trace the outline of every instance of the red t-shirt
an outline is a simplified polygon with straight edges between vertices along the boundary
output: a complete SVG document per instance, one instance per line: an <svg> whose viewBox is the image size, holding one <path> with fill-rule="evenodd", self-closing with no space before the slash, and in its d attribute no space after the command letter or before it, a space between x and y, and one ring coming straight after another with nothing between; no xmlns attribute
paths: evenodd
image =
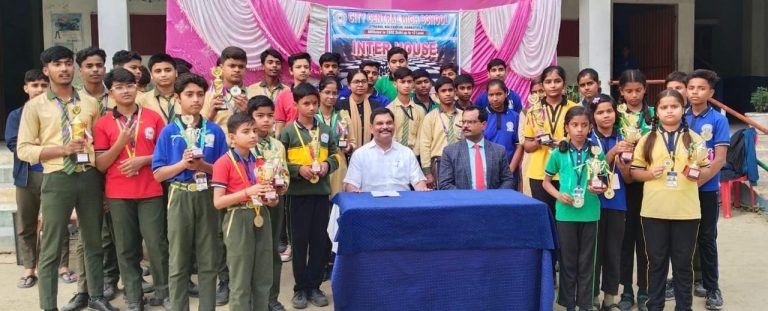
<svg viewBox="0 0 768 311"><path fill-rule="evenodd" d="M286 124L296 120L298 116L298 112L296 107L294 104L293 95L291 90L287 89L279 94L275 101L275 120L284 122Z"/></svg>
<svg viewBox="0 0 768 311"><path fill-rule="evenodd" d="M248 180L248 176L244 167L243 162L236 158L237 165L235 165L230 157L230 150L219 158L213 165L213 173L211 181L211 186L226 188L225 194L229 194L244 190L248 186L251 184ZM251 200L243 195L241 202L247 202Z"/></svg>
<svg viewBox="0 0 768 311"><path fill-rule="evenodd" d="M163 192L160 183L155 180L150 165L140 168L137 176L126 177L119 169L120 163L129 157L128 150L132 150L130 142L121 152L117 158L107 170L105 178L105 194L108 199L141 199L162 196ZM137 131L134 135L135 139L135 156L152 156L159 135L165 124L160 115L149 109L140 108L132 118L136 118L140 114L137 126ZM94 128L94 150L104 152L111 148L116 142L120 134L120 128L127 121L126 117L114 110L99 119Z"/></svg>

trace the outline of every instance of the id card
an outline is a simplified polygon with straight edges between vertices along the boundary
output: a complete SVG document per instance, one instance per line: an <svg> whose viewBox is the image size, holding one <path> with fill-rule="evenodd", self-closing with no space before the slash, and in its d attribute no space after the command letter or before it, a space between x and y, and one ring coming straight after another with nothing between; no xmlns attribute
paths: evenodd
<svg viewBox="0 0 768 311"><path fill-rule="evenodd" d="M573 192L573 200L574 198L573 206L577 208L579 208L583 207L585 198L584 195L584 189L581 187L576 187Z"/></svg>
<svg viewBox="0 0 768 311"><path fill-rule="evenodd" d="M672 171L667 173L666 183L667 187L673 188L677 188L678 186L678 176L677 172Z"/></svg>
<svg viewBox="0 0 768 311"><path fill-rule="evenodd" d="M208 187L207 174L203 172L199 171L194 174L194 178L196 185L196 191L200 191L208 189Z"/></svg>
<svg viewBox="0 0 768 311"><path fill-rule="evenodd" d="M619 177L618 173L614 173L611 178L611 185L613 190L617 190L621 189L620 180L619 182Z"/></svg>

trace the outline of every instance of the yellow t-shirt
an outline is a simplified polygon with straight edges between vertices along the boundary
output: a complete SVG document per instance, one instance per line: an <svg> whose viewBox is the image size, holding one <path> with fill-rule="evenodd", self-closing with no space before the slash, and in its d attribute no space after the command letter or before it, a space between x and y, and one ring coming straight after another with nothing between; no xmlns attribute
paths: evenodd
<svg viewBox="0 0 768 311"><path fill-rule="evenodd" d="M569 109L581 105L571 101L567 101L564 103L560 103L557 108L553 108L545 103L544 112L545 119L543 126L545 132L550 134L554 140L562 140L565 136L564 124L565 116ZM550 147L542 146L537 150L529 154L529 163L527 173L527 177L531 179L543 180L545 176L545 166L551 152ZM524 135L526 139L536 139L536 131L531 116L526 115L526 121L524 129ZM558 176L554 176L553 179L558 179ZM528 114L532 113L529 110ZM554 130L552 127L554 124Z"/></svg>

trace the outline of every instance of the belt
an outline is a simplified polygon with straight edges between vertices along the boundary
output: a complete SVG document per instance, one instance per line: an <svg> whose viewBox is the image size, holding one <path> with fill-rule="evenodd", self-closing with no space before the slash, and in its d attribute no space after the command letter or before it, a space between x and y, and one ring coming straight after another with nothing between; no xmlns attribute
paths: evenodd
<svg viewBox="0 0 768 311"><path fill-rule="evenodd" d="M183 191L194 192L203 191L211 188L197 190L198 189L197 184L193 182L182 182L176 181L171 183L171 186L177 189Z"/></svg>
<svg viewBox="0 0 768 311"><path fill-rule="evenodd" d="M238 205L232 206L227 208L227 211L244 210L253 209L253 204L252 202L249 202Z"/></svg>

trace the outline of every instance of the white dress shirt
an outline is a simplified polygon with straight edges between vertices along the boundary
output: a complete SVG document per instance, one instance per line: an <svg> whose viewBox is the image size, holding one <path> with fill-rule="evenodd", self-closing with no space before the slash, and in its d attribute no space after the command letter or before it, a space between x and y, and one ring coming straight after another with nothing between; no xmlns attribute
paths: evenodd
<svg viewBox="0 0 768 311"><path fill-rule="evenodd" d="M414 185L426 179L413 151L399 143L393 141L391 147L387 150L383 150L373 140L361 147L353 153L344 182L355 186L363 192L380 191L410 191L409 185Z"/></svg>

